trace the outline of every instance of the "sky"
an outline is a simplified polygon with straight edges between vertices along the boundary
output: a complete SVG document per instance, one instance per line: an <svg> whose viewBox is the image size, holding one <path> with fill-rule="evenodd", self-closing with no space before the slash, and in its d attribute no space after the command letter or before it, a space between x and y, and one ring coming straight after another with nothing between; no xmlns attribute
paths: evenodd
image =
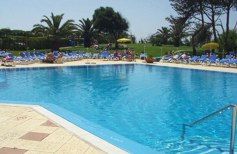
<svg viewBox="0 0 237 154"><path fill-rule="evenodd" d="M156 32L160 28L163 26L167 26L170 24L164 19L171 15L177 16L175 12L170 5L169 0L1 0L0 3L1 8L0 11L0 29L5 28L27 30L32 30L34 24L38 24L43 17L43 15L50 16L52 11L56 15L64 13L64 21L71 19L75 20L76 23L79 23L78 19L87 18L92 19L95 9L101 7L112 7L116 12L120 12L125 19L129 22L129 29L128 34L135 35L137 39L145 38ZM230 24L233 28L235 23L234 22Z"/></svg>

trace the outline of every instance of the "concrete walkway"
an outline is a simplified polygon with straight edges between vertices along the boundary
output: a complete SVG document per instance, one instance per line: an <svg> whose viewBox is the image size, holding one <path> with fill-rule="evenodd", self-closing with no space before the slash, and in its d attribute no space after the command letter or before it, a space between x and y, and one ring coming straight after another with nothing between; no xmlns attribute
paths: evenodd
<svg viewBox="0 0 237 154"><path fill-rule="evenodd" d="M135 62L121 61L114 61L110 60L108 61L100 59L82 59L82 60L67 62L65 62L61 64L57 64L41 63L35 63L27 65L17 65L14 67L12 67L0 66L0 70L2 68L22 68L41 67L46 67L65 66L72 66L91 65L96 65L115 64L147 64L144 60L136 59L136 61ZM219 66L212 64L211 66L198 64L192 64L174 63L170 63L156 62L152 63L154 64L150 64L148 65L166 66L170 67L187 68L191 69L208 70L214 71L231 72L237 73L237 67L233 67Z"/></svg>

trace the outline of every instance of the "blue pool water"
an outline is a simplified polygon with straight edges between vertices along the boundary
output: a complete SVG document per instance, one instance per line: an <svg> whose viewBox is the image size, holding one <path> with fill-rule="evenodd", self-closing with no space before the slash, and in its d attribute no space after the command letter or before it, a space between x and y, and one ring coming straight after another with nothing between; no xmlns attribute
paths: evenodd
<svg viewBox="0 0 237 154"><path fill-rule="evenodd" d="M237 103L237 74L195 70L143 65L107 65L95 66L63 67L20 69L4 69L0 70L0 101L17 103L22 102L39 104L95 134L132 153L157 152L173 153L182 152L198 153L205 152L215 153L228 152L230 133L231 111L227 111L221 115L211 119L206 122L187 130L186 136L185 140L181 140L182 124L192 122L231 103Z"/></svg>

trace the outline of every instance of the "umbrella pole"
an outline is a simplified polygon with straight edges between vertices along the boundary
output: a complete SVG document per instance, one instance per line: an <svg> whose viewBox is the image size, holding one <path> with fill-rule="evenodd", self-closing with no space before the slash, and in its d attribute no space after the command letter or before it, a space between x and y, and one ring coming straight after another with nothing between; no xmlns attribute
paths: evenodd
<svg viewBox="0 0 237 154"><path fill-rule="evenodd" d="M222 57L223 59L224 55L225 52L223 48L222 53Z"/></svg>
<svg viewBox="0 0 237 154"><path fill-rule="evenodd" d="M87 61L86 64L90 64L90 62L88 60L89 57L86 57ZM87 48L87 55L88 53L88 46Z"/></svg>
<svg viewBox="0 0 237 154"><path fill-rule="evenodd" d="M162 46L161 49L161 55L160 56L164 55L162 53Z"/></svg>

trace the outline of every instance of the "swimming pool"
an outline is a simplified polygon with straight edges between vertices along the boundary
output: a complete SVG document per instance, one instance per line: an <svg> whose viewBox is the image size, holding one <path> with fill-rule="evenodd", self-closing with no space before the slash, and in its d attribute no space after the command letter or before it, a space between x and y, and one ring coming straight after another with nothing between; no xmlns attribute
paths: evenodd
<svg viewBox="0 0 237 154"><path fill-rule="evenodd" d="M153 152L179 152L192 151L196 153L208 151L218 153L228 151L229 146L231 114L229 111L220 116L211 119L191 129L187 129L186 139L181 141L182 124L192 122L208 114L221 108L230 103L236 103L237 99L237 74L185 69L144 65L112 65L90 66L38 68L32 68L0 69L0 98L1 102L28 103L36 103L41 105L96 135L97 135L130 152L135 153L143 153L149 149Z"/></svg>

